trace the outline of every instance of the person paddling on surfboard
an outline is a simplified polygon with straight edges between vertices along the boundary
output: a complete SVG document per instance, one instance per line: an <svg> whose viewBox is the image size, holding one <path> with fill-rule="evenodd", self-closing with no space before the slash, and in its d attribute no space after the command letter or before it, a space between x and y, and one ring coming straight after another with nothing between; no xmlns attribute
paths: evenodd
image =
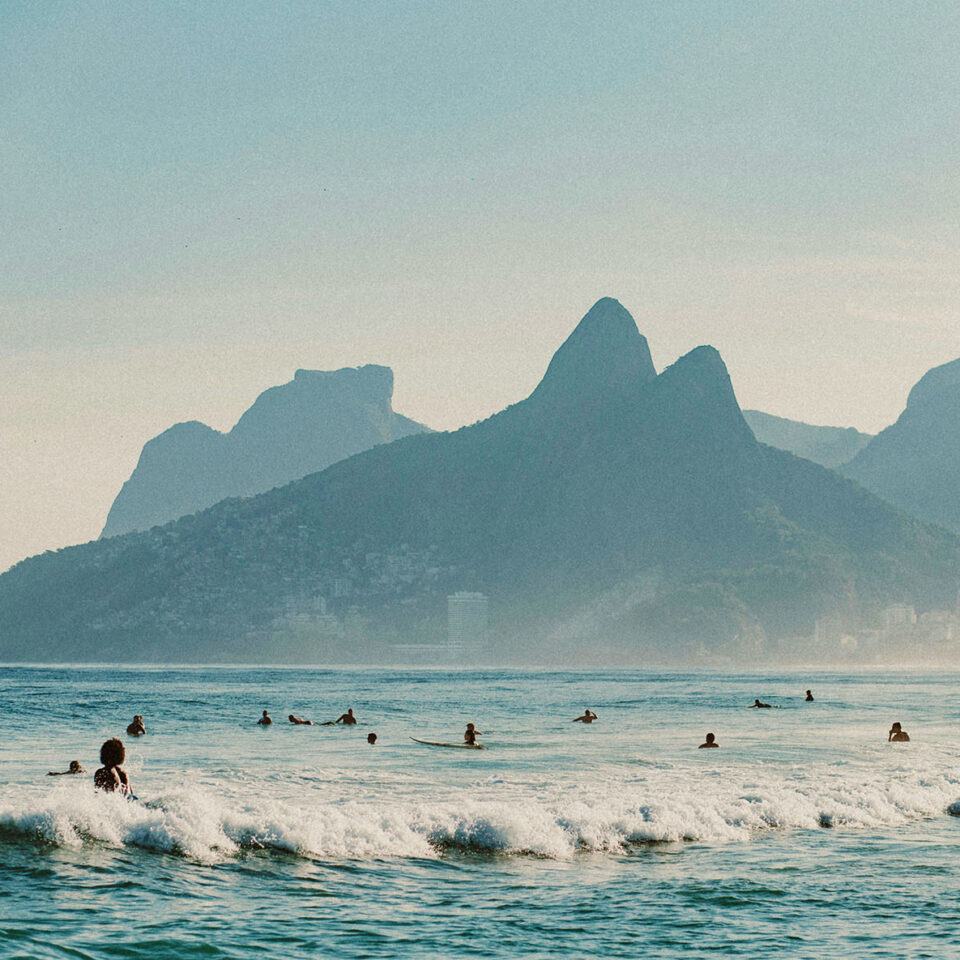
<svg viewBox="0 0 960 960"><path fill-rule="evenodd" d="M83 773L83 769L79 760L71 760L69 764L69 769L65 771L52 771L47 774L49 776L73 775Z"/></svg>
<svg viewBox="0 0 960 960"><path fill-rule="evenodd" d="M477 736L482 735L482 731L476 730L475 725L472 723L467 723L464 738L465 743L472 745L477 745Z"/></svg>
<svg viewBox="0 0 960 960"><path fill-rule="evenodd" d="M312 720L307 720L297 716L291 714L288 717L290 723L297 725L314 725Z"/></svg>
<svg viewBox="0 0 960 960"><path fill-rule="evenodd" d="M587 708L582 716L576 718L571 722L576 722L591 723L598 718L598 715Z"/></svg>

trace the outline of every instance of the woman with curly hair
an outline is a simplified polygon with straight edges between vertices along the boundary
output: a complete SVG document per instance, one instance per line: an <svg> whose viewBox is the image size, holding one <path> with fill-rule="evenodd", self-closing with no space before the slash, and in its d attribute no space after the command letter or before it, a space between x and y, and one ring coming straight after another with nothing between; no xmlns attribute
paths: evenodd
<svg viewBox="0 0 960 960"><path fill-rule="evenodd" d="M103 744L100 751L100 758L103 766L94 773L94 785L96 789L108 792L118 792L132 797L132 789L128 776L121 766L125 758L125 747L121 740L113 738Z"/></svg>

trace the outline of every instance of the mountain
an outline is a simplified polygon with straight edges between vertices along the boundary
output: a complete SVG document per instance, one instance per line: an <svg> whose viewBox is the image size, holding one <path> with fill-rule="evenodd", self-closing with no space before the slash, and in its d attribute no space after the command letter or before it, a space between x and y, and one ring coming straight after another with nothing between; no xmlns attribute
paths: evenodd
<svg viewBox="0 0 960 960"><path fill-rule="evenodd" d="M557 352L532 396L483 421L450 433L419 434L373 448L296 482L246 500L230 500L166 526L34 557L0 576L0 659L215 661L396 662L397 644L445 641L447 595L466 590L489 596L492 659L675 661L713 652L757 658L759 649L776 649L776 640L810 633L823 614L865 618L895 600L926 607L952 602L960 569L959 542L946 532L911 519L832 471L756 441L740 410L725 365L714 348L699 346L656 376L645 340L619 302L604 298L592 308Z"/></svg>
<svg viewBox="0 0 960 960"><path fill-rule="evenodd" d="M373 446L426 430L423 425L392 412L393 372L376 364L327 372L298 369L292 382L265 390L226 435L196 421L176 424L145 444L136 468L111 506L101 538L156 526L205 508L229 497L250 496L305 476Z"/></svg>
<svg viewBox="0 0 960 960"><path fill-rule="evenodd" d="M859 454L841 468L842 472L891 503L917 516L960 531L960 358L929 370L911 390L904 410L896 422L873 438Z"/></svg>
<svg viewBox="0 0 960 960"><path fill-rule="evenodd" d="M853 458L870 441L871 436L850 428L812 425L775 416L756 410L744 410L743 415L757 439L762 443L782 449L830 468L836 468Z"/></svg>

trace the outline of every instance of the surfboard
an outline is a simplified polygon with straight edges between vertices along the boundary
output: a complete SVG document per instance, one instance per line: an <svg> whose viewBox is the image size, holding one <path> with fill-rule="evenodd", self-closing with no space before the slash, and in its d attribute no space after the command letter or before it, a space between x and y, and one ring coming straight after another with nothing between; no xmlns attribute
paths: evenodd
<svg viewBox="0 0 960 960"><path fill-rule="evenodd" d="M473 749L485 749L486 747L481 744L470 744L465 742L459 743L455 743L431 741L411 737L410 739L421 744L439 747Z"/></svg>

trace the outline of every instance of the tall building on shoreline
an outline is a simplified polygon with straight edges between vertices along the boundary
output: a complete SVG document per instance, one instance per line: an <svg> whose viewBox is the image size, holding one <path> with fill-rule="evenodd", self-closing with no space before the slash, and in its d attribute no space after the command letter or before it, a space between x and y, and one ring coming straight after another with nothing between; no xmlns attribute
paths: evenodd
<svg viewBox="0 0 960 960"><path fill-rule="evenodd" d="M460 591L447 597L448 611L448 633L447 650L453 654L460 653L470 648L476 648L486 643L488 631L488 615L489 601L487 596L481 593Z"/></svg>

